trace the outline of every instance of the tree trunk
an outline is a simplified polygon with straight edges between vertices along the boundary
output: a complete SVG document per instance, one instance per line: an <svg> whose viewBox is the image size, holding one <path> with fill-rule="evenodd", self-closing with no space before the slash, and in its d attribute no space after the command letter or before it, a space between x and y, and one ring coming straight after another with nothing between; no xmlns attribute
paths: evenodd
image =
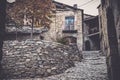
<svg viewBox="0 0 120 80"><path fill-rule="evenodd" d="M5 34L5 23L6 9L6 0L0 0L0 63L2 59L2 57L3 51L2 53L3 42Z"/></svg>

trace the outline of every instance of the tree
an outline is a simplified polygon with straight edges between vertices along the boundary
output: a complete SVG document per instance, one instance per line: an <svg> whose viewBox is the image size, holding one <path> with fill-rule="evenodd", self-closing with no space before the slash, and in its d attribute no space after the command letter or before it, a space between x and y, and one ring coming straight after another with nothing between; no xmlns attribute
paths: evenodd
<svg viewBox="0 0 120 80"><path fill-rule="evenodd" d="M1 62L2 58L2 54L3 54L2 50L3 46L3 42L5 34L5 24L6 10L6 0L0 0L0 62ZM1 64L1 63L0 63L0 64Z"/></svg>
<svg viewBox="0 0 120 80"><path fill-rule="evenodd" d="M15 0L17 1L13 3L8 5L7 8L7 13L15 22L19 24L23 24L23 20L25 15L27 19L31 19L32 32L33 34L33 28L36 22L39 22L40 27L44 27L49 28L50 26L51 21L52 23L51 18L53 14L51 13L53 13L53 9L55 8L52 2L52 0Z"/></svg>

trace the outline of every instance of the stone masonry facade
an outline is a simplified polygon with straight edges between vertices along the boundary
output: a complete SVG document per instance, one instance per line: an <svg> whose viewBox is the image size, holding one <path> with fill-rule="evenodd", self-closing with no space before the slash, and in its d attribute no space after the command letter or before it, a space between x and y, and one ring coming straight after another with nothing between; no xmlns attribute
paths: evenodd
<svg viewBox="0 0 120 80"><path fill-rule="evenodd" d="M82 33L83 23L82 24L83 20L83 11L82 9L78 9L77 6L78 5L70 6L69 5L54 1L53 2L53 3L56 7L55 13L53 13L54 17L51 18L52 24L51 22L50 29L51 30L44 32L46 33L44 33L40 35L44 37L44 40L53 41L55 41L59 38L71 37L76 38L76 42L78 47L80 51L82 50L83 42L83 37ZM26 19L24 20L24 24L25 26L27 21L29 23L30 20L29 19ZM63 31L66 31L66 28L70 28L71 29L67 29L67 34L66 32L64 33ZM67 23L69 26L66 26ZM72 22L72 26L70 25ZM67 16L68 18L66 21Z"/></svg>
<svg viewBox="0 0 120 80"><path fill-rule="evenodd" d="M45 34L45 39L47 40L51 40L56 41L56 39L60 38L69 37L73 37L77 38L77 45L80 51L81 50L82 50L83 41L82 28L83 24L82 26L83 17L82 19L83 11L79 10L74 11L70 10L72 11L57 11L56 15L55 13L56 17L53 19L53 23L51 25L51 29L46 33ZM65 17L69 17L67 16L74 16L75 20L74 18L74 29L72 29L78 31L75 33L63 33L63 31L65 28Z"/></svg>

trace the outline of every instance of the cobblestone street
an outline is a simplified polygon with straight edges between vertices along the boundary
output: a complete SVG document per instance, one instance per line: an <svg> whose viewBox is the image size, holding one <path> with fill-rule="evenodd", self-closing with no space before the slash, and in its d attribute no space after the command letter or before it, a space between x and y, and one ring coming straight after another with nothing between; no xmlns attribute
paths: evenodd
<svg viewBox="0 0 120 80"><path fill-rule="evenodd" d="M63 73L61 74L52 76L45 78L29 79L16 79L19 80L107 80L107 72L105 60L105 56L103 56L97 51L92 51L88 52L83 52L83 57L85 58L81 61L83 62L75 62L75 67L70 68ZM13 78L12 80L14 80Z"/></svg>

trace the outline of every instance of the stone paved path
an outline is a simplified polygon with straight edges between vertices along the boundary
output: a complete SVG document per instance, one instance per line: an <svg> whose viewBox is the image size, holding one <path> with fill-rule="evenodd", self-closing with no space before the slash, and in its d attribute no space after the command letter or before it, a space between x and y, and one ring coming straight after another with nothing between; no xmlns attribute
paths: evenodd
<svg viewBox="0 0 120 80"><path fill-rule="evenodd" d="M52 76L45 78L29 79L16 79L19 80L107 80L106 75L107 77L107 71L105 61L105 56L102 56L99 52L95 51L97 52L93 51L95 52L91 51L93 52L83 52L84 60L83 58L82 62L75 62L75 67L70 68L63 73L61 74Z"/></svg>

